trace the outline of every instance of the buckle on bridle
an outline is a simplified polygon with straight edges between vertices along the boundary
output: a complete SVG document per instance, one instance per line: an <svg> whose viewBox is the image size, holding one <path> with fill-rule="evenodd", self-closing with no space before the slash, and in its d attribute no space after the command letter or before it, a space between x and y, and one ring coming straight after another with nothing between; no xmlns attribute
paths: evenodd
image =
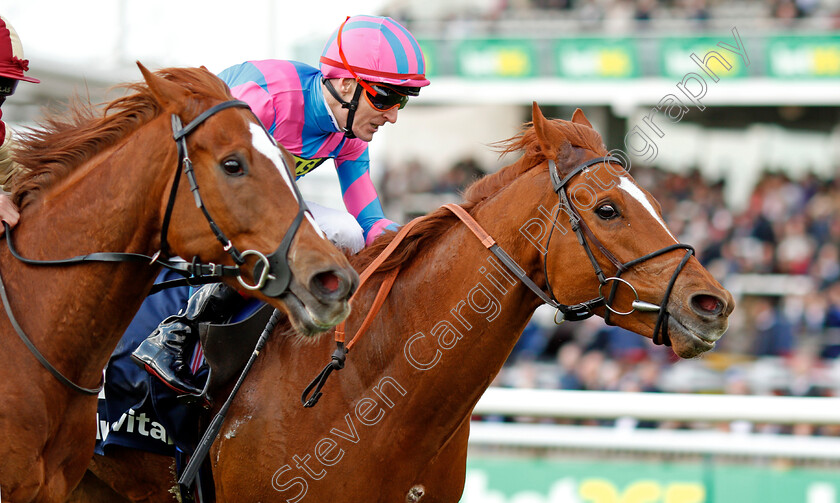
<svg viewBox="0 0 840 503"><path fill-rule="evenodd" d="M260 290L264 287L268 280L273 280L277 278L269 273L270 268L270 264L268 259L265 255L258 251L252 250L247 250L241 254L243 259L249 255L256 255L258 262L262 262L264 266L261 271L259 277L254 285L250 285L246 281L242 279L241 272L237 275L237 279L242 287L250 291ZM255 264L254 270L256 270L256 266Z"/></svg>

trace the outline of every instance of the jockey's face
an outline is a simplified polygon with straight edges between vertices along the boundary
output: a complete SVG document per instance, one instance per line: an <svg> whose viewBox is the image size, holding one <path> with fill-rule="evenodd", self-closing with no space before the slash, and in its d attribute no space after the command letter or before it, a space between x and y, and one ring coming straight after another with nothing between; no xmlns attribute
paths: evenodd
<svg viewBox="0 0 840 503"><path fill-rule="evenodd" d="M359 101L359 103L352 126L353 133L360 139L367 142L371 141L378 129L386 123L396 123L399 108L395 107L385 111L381 111L373 107L368 100L363 97ZM360 84L353 82L355 87ZM353 91L355 92L354 86Z"/></svg>
<svg viewBox="0 0 840 503"><path fill-rule="evenodd" d="M381 126L388 122L392 123L396 122L398 113L398 106L386 111L381 111L374 108L364 96L360 95L352 126L352 130L356 137L368 143ZM358 83L352 78L332 79L334 87L345 102L350 102L354 97ZM344 128L347 124L348 114L348 109L342 107L340 103L331 99L332 97L325 93L333 113L340 127Z"/></svg>

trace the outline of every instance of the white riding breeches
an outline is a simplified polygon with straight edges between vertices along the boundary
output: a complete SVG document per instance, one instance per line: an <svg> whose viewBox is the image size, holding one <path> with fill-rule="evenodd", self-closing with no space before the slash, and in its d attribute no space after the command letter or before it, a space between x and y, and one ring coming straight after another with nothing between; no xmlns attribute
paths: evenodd
<svg viewBox="0 0 840 503"><path fill-rule="evenodd" d="M317 224L326 235L328 239L338 247L350 250L355 254L364 248L365 243L363 230L354 217L348 212L325 207L312 202L306 201L308 207Z"/></svg>

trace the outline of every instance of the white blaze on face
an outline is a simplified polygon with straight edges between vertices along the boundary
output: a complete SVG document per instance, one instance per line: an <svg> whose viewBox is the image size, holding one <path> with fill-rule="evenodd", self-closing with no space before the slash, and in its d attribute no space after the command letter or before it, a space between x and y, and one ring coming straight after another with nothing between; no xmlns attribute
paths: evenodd
<svg viewBox="0 0 840 503"><path fill-rule="evenodd" d="M667 227L665 223L657 213L652 204L643 191L627 177L621 176L619 187L622 189L635 199L653 216L655 220L659 222L669 235L673 238L675 242L679 242L673 235Z"/></svg>
<svg viewBox="0 0 840 503"><path fill-rule="evenodd" d="M282 158L281 151L271 140L262 127L254 123L250 123L250 127L252 134L252 144L255 149L269 159L277 168L299 205L301 203L293 186L294 182ZM308 210L305 214L306 218L315 230L322 238L326 239L326 236L320 228L315 222Z"/></svg>
<svg viewBox="0 0 840 503"><path fill-rule="evenodd" d="M288 170L285 165L281 156L281 152L277 146L269 139L264 129L255 123L250 123L250 127L252 134L252 144L255 149L273 162L291 191L298 203L297 195L292 186L294 182L291 178Z"/></svg>

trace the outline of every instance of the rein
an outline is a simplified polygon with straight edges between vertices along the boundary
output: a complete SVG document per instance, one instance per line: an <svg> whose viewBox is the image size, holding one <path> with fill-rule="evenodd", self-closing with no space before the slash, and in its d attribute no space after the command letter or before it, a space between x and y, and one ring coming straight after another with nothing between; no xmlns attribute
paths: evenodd
<svg viewBox="0 0 840 503"><path fill-rule="evenodd" d="M181 176L181 170L177 170L171 186L166 211L162 222L160 250L151 257L143 254L123 252L97 252L64 259L48 260L38 260L26 258L20 255L13 245L11 229L7 223L3 222L7 245L12 256L25 264L37 266L65 266L93 262L141 262L151 265L156 264L184 275L184 279L169 281L153 286L149 295L166 288L183 285L198 285L217 281L226 277L235 277L246 290L259 290L270 297L277 297L286 291L292 276L286 257L297 230L304 217L307 208L296 184L292 183L293 192L299 203L299 211L277 249L267 256L258 251L250 250L240 253L214 221L203 202L186 144L186 137L211 116L227 108L250 108L247 103L237 100L230 100L216 105L206 110L184 127L176 114L172 115L173 138L176 142L179 158L178 162L187 178L197 207L201 210L215 236L237 265L233 266L210 263L200 263L197 256L191 262L163 259L159 257L168 252L167 234ZM104 385L104 375L97 388L86 388L75 384L54 367L37 349L17 321L11 308L3 281L0 276L0 296L11 324L22 341L42 365L61 383L82 394L97 395ZM248 255L257 256L252 275L256 280L252 286L242 279L242 268Z"/></svg>
<svg viewBox="0 0 840 503"><path fill-rule="evenodd" d="M561 318L555 317L555 322L584 320L594 315L593 309L602 306L606 307L605 322L611 325L610 314L628 315L635 311L648 312L659 312L652 339L655 344L671 345L667 332L668 314L665 308L678 275L694 253L694 249L689 245L677 243L624 263L615 257L596 237L569 200L566 185L571 179L591 166L603 163L617 163L623 167L621 160L611 155L592 159L575 168L563 180L559 177L555 162L549 159L549 171L554 190L560 200L545 247L543 266L548 293L542 290L517 263L461 206L452 203L441 206L457 216L482 243L491 252L527 287L545 303L556 309ZM561 206L570 208L570 222L579 242L586 252L599 282L599 296L579 304L567 305L558 302L549 281L547 270L547 252ZM346 319L335 327L335 339L337 347L330 361L313 381L304 390L301 397L302 406L309 408L315 406L322 395L321 389L332 372L344 368L347 353L369 327L385 300L399 272L399 268L394 268L384 279L369 311L353 338L345 345L345 331ZM676 249L685 249L686 253L672 275L660 305L640 300L638 293L631 283L620 277L622 273L635 265ZM354 296L359 294L366 281L393 252L417 223L428 217L418 217L402 227L396 236L372 263L360 275L361 280ZM611 306L619 283L625 284L632 290L635 297L630 311L620 312ZM589 241L618 269L615 276L607 277L595 258ZM602 288L612 281L612 285L608 299L601 292Z"/></svg>
<svg viewBox="0 0 840 503"><path fill-rule="evenodd" d="M61 383L76 392L86 395L98 395L104 385L104 372L96 388L89 388L83 387L75 383L66 377L51 364L38 350L23 330L14 316L9 303L7 293L1 275L0 277L0 297L11 324L15 331L22 341L43 367L47 370ZM8 231L8 225L4 222L7 233Z"/></svg>

